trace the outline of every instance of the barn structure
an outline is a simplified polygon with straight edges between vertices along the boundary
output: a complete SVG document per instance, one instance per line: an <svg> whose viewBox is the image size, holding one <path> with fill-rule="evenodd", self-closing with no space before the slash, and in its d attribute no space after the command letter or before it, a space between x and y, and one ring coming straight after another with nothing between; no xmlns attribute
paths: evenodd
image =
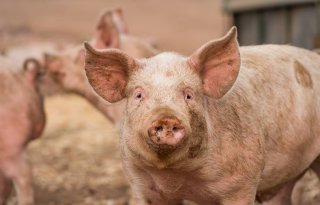
<svg viewBox="0 0 320 205"><path fill-rule="evenodd" d="M224 9L232 15L233 23L238 27L239 37L239 41L241 45L266 44L274 43L275 44L289 44L310 49L320 48L320 0L224 0Z"/></svg>

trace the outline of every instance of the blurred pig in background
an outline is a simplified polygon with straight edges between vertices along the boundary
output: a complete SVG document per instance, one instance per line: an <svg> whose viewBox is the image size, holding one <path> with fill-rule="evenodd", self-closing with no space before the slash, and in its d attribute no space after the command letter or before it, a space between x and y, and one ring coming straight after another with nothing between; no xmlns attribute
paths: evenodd
<svg viewBox="0 0 320 205"><path fill-rule="evenodd" d="M81 45L73 48L65 49L55 54L45 54L44 61L44 66L51 76L65 91L75 93L85 98L94 106L99 110L112 122L118 125L122 116L123 107L123 103L121 102L115 105L111 105L105 101L93 91L91 87L88 83L83 69L84 63L84 50ZM123 17L121 9L116 9L114 10L107 10L100 16L96 28L96 36L91 41L91 45L96 48L100 49L113 48L117 48L122 50L137 58L145 58L150 57L160 52L154 48L147 40L133 36L128 35L128 29Z"/></svg>
<svg viewBox="0 0 320 205"><path fill-rule="evenodd" d="M23 69L15 69L13 63L1 56L0 61L0 127L1 125L0 134L0 205L4 204L11 191L11 182L13 182L18 195L18 200L20 205L34 205L32 181L32 174L25 150L27 145L30 141L38 138L41 134L45 125L45 116L43 104L43 99L39 92L39 79L42 74L40 63L34 59L27 59L23 65Z"/></svg>

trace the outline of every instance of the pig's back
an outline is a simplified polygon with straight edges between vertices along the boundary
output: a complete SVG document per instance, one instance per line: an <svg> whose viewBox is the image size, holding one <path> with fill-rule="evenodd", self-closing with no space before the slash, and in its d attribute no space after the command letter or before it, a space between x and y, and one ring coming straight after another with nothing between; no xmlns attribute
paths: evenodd
<svg viewBox="0 0 320 205"><path fill-rule="evenodd" d="M264 111L278 111L282 110L281 114L285 115L287 110L303 118L312 113L319 113L320 103L320 56L313 52L304 49L286 45L265 45L261 46L250 46L241 48L242 65L238 80L234 87L237 93L237 88L244 89L243 96L246 96L252 102L258 103L259 110L254 111L264 117L269 114Z"/></svg>
<svg viewBox="0 0 320 205"><path fill-rule="evenodd" d="M259 190L266 190L275 186L285 180L294 178L297 172L302 172L306 167L310 165L315 158L320 152L320 60L320 56L313 52L302 49L289 46L269 45L262 46L241 47L242 64L240 74L234 87L226 97L227 104L237 108L240 118L240 122L244 130L252 130L247 132L248 135L259 135L263 141L266 158L266 162Z"/></svg>
<svg viewBox="0 0 320 205"><path fill-rule="evenodd" d="M309 79L306 79L309 72L312 81L320 81L320 56L315 52L301 48L296 47L287 45L261 45L259 46L251 46L241 47L240 51L242 59L242 68L243 73L248 73L247 68L250 68L258 70L262 72L269 72L276 75L278 73L289 72L285 74L294 74L296 79L299 84L305 87L314 87L312 83L308 83ZM315 82L315 87L319 87L320 84ZM279 70L272 70L277 69ZM303 75L304 77L300 76Z"/></svg>

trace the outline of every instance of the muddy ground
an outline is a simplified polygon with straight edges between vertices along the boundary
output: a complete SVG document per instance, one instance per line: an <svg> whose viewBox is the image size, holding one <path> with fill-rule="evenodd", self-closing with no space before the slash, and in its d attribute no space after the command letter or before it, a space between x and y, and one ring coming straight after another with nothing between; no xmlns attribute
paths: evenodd
<svg viewBox="0 0 320 205"><path fill-rule="evenodd" d="M123 8L131 33L140 36L156 38L162 50L172 50L188 54L203 43L211 39L221 36L228 27L228 19L221 9L222 5L219 0L176 0L172 1L140 0L135 1L97 0L88 1L84 0L30 0L26 1L10 0L0 0L0 51L4 53L6 49L16 46L23 46L50 42L58 45L71 44L77 44L89 39L93 34L97 14L105 9L119 6ZM28 149L29 159L32 164L36 194L36 204L41 205L108 205L125 204L128 198L129 192L128 186L121 167L118 149L118 133L111 123L82 98L71 94L61 94L46 98L45 106L48 122L44 133L41 138L31 143ZM301 196L295 205L313 205L320 204L320 198L319 183L312 172L308 172L305 177L296 188L297 196ZM17 203L13 195L10 204Z"/></svg>

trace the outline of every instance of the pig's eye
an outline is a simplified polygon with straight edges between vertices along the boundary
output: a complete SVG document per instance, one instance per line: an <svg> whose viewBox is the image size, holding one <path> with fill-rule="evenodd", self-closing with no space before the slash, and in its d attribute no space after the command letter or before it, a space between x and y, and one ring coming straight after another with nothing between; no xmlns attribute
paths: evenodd
<svg viewBox="0 0 320 205"><path fill-rule="evenodd" d="M191 92L189 91L185 91L184 96L184 100L187 102L193 99L193 96Z"/></svg>
<svg viewBox="0 0 320 205"><path fill-rule="evenodd" d="M144 93L142 89L140 88L136 89L136 91L134 93L134 99L138 101L142 101L144 97Z"/></svg>
<svg viewBox="0 0 320 205"><path fill-rule="evenodd" d="M137 93L136 96L137 99L142 99L142 93Z"/></svg>
<svg viewBox="0 0 320 205"><path fill-rule="evenodd" d="M137 104L145 100L146 96L146 94L144 90L140 87L137 87L134 91L132 96L133 100L133 102Z"/></svg>

